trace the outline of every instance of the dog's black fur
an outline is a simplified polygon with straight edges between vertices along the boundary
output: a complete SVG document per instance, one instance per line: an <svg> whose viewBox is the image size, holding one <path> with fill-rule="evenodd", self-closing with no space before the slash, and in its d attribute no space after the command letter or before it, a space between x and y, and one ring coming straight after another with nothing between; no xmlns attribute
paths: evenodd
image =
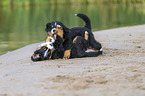
<svg viewBox="0 0 145 96"><path fill-rule="evenodd" d="M85 40L85 38L81 36L77 36L72 45L71 51L70 58L75 58L90 57L95 57L103 53L101 52L103 51L93 52L86 52L86 49L87 51L89 44L88 46L88 42L89 41ZM58 50L62 48L59 48L53 51L51 59L54 59L63 58L64 54L64 50Z"/></svg>
<svg viewBox="0 0 145 96"><path fill-rule="evenodd" d="M53 21L51 22L46 24L46 26L45 31L49 33L51 33L51 32L53 28L57 28L57 25L60 25L63 29L63 38L58 35L55 33L56 29L52 31L55 32L50 36L54 37L54 34L56 34L56 38L55 38L57 42L61 43L60 42L62 43L61 41L63 40L63 45L65 50L71 49L73 41L72 43L72 37L70 33L70 29L65 26L62 22L57 21Z"/></svg>
<svg viewBox="0 0 145 96"><path fill-rule="evenodd" d="M74 50L74 44L76 48L77 47L78 52L80 52L78 53L83 55L81 56L85 56L78 50L83 51L79 49L78 46L81 46L79 45L81 42L82 46L79 48L83 48L85 45L85 51L87 48L91 48L93 49L97 52L102 48L101 43L97 42L95 39L93 34L91 30L91 24L90 20L85 14L79 13L75 15L81 18L81 19L85 21L86 25L83 27L78 27L70 28L70 29L68 28L62 23L58 21L54 21L46 24L45 32L46 31L49 35L51 32L51 35L53 38L55 34L56 36L56 42L53 44L57 46L56 49L58 50L54 51L57 53L58 51L60 55L61 52L61 54L67 50L71 50L71 54L68 58L71 56L72 57L78 57L76 56L72 56L73 52L74 54L73 48ZM57 25L61 26L63 31L63 36L59 36L56 32ZM74 37L75 39L78 35L80 37L78 38L77 39L77 43L73 43ZM81 40L83 41L78 41ZM86 37L87 35L87 39ZM85 52L84 50L83 52ZM55 46L54 47L55 49ZM59 47L60 46L62 47ZM81 55L79 56L80 57Z"/></svg>
<svg viewBox="0 0 145 96"><path fill-rule="evenodd" d="M31 56L31 60L34 61L39 61L51 59L56 59L63 58L64 56L64 50L62 45L60 44L64 41L58 40L57 39L56 44L54 42L53 46L56 48L52 53L52 57L51 54L51 50L48 50L47 52L47 56L44 57L44 53L46 53L46 51L48 48L44 46L39 49L35 51L34 52L33 56ZM101 52L103 51L93 52L86 52L86 51L88 47L88 45L87 40L83 39L85 38L81 36L77 36L74 41L72 46L71 51L70 58L75 58L90 57L95 57L103 53ZM38 55L40 56L36 57L34 56ZM59 44L61 45L58 45Z"/></svg>
<svg viewBox="0 0 145 96"><path fill-rule="evenodd" d="M63 43L63 39L59 36L55 37L57 38L53 44L53 45L55 49L55 51L54 49L51 57L51 59L56 59L63 58L65 49L64 50Z"/></svg>
<svg viewBox="0 0 145 96"><path fill-rule="evenodd" d="M77 36L74 42L73 41L73 46L72 46L70 58L76 58L89 57L95 57L103 53L101 52L103 51L93 52L86 52L86 49L87 51L89 44L88 46L88 41L83 37L81 36Z"/></svg>

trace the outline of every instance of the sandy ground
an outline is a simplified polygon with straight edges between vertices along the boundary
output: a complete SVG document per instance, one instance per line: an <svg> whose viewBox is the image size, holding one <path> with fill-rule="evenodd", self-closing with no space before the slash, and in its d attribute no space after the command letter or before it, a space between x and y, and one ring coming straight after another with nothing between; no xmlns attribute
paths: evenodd
<svg viewBox="0 0 145 96"><path fill-rule="evenodd" d="M94 32L95 38L102 43L104 51L104 55L98 56L99 57L80 58L65 60L60 59L56 60L50 60L38 62L33 62L29 59L33 52L40 43L33 44L8 53L0 56L0 96L145 96L145 25L139 25L141 26L136 26L120 28Z"/></svg>

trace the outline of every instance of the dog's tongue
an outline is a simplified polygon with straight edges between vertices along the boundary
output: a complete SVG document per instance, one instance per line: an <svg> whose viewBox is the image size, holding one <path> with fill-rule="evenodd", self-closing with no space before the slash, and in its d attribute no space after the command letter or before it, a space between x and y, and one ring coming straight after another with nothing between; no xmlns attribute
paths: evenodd
<svg viewBox="0 0 145 96"><path fill-rule="evenodd" d="M56 34L54 34L53 38L56 40Z"/></svg>

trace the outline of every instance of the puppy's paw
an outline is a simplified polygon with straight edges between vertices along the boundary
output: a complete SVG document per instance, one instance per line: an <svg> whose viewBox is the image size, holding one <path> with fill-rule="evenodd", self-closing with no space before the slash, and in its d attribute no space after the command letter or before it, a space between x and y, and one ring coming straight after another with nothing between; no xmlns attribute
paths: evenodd
<svg viewBox="0 0 145 96"><path fill-rule="evenodd" d="M64 56L63 59L69 59L70 57L70 51L72 50L67 50L64 52Z"/></svg>

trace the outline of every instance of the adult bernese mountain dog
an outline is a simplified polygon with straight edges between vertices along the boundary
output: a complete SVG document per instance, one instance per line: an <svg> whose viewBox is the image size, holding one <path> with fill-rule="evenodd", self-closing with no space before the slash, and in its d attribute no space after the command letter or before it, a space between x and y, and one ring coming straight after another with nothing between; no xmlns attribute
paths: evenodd
<svg viewBox="0 0 145 96"><path fill-rule="evenodd" d="M89 17L84 14L80 13L76 14L75 15L79 17L86 23L84 27L78 27L68 28L61 22L57 21L53 21L49 23L46 24L46 26L45 30L48 34L48 36L50 36L54 38L55 39L54 46L56 54L57 56L58 54L58 57L62 57L63 55L63 58L67 59L74 56L70 55L73 54L75 49L74 46L74 44L76 44L75 47L77 47L78 53L79 51L80 56L84 54L85 51L89 48L93 49L94 50L96 51L94 52L99 52L99 54L102 54L102 47L100 42L99 44L99 42L95 40L94 36L91 30L91 22L89 18ZM49 37L48 37L46 41L50 40L49 39ZM80 52L83 50L83 53ZM94 56L94 55L95 54L91 55ZM96 57L98 55L97 53ZM62 56L59 56L60 54ZM81 48L83 49L80 49Z"/></svg>

